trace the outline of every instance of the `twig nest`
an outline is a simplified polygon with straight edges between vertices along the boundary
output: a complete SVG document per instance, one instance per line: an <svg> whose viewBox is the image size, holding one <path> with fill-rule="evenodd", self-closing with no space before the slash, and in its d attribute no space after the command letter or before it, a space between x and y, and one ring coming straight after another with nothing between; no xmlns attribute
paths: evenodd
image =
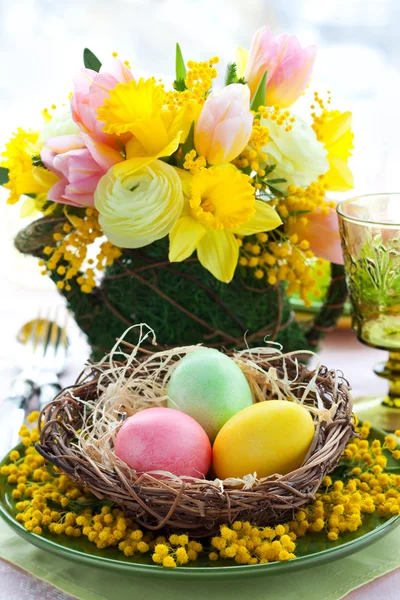
<svg viewBox="0 0 400 600"><path fill-rule="evenodd" d="M41 438L37 448L40 453L78 483L88 488L100 499L115 503L142 526L151 530L167 527L174 530L182 530L199 537L212 534L223 523L232 523L235 519L248 520L259 525L275 524L292 518L299 508L313 499L325 475L335 468L350 437L354 435L354 424L352 418L352 402L348 384L340 373L321 366L311 370L301 363L304 353L283 354L272 346L226 353L238 366L245 377L255 403L275 401L288 402L294 411L304 415L303 446L294 463L287 463L288 472L271 474L255 473L259 466L243 476L243 470L226 479L208 475L209 479L166 470L162 472L142 472L142 467L130 468L128 458L120 453L116 441L131 416L138 415L145 409L167 406L169 381L178 361L198 350L199 346L189 346L153 353L141 352L140 345L154 332L140 325L140 343L127 354L116 345L110 355L98 364L89 365L73 387L65 389L42 413ZM175 409L176 415L184 415Z"/></svg>

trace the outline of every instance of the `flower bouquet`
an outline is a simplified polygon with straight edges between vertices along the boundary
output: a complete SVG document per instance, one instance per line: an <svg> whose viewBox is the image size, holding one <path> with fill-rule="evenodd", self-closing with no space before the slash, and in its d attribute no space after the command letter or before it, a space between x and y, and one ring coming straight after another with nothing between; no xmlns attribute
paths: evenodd
<svg viewBox="0 0 400 600"><path fill-rule="evenodd" d="M351 189L353 179L347 163L352 146L351 113L330 109L330 98L314 92L308 122L293 111L293 105L308 86L315 57L314 45L303 49L295 36L284 34L275 37L266 26L254 35L249 52L239 47L235 61L227 66L224 84L218 92L213 89L219 58L185 62L178 44L176 50L176 78L171 86L153 78L145 79L115 54L105 67L89 49L84 50L84 67L76 74L69 104L43 110L45 123L40 131L18 130L7 145L0 173L0 182L10 190L9 203L28 195L21 207L21 215L42 214L15 237L17 249L38 257L44 273L52 278L69 305L95 352L110 350L123 325L150 321L162 346L203 342L216 347L240 346L246 337L253 344L261 343L266 336L283 344L286 350L315 346L322 333L334 325L347 295L341 265L341 255L334 204L326 199L326 191ZM314 323L306 327L294 322L289 297L296 292L308 304L311 292L315 299L320 262L323 258L334 263L326 304Z"/></svg>

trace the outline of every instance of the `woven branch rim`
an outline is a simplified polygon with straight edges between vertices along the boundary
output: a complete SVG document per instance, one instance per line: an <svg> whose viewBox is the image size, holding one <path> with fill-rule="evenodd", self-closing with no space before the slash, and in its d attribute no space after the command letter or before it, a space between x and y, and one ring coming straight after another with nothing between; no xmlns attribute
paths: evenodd
<svg viewBox="0 0 400 600"><path fill-rule="evenodd" d="M143 527L152 530L167 528L189 532L193 536L203 537L214 533L222 523L230 523L238 518L262 525L274 524L293 518L295 511L313 499L325 475L335 468L348 441L354 434L351 397L348 384L341 373L319 366L312 371L298 361L305 353L283 354L272 346L227 353L242 369L249 382L256 401L287 397L289 390L293 400L302 403L314 415L316 431L308 456L301 467L286 475L276 475L258 480L253 474L242 479L210 480L177 477L170 474L162 478L149 474L137 474L115 456L112 443L121 422L116 417L116 408L128 414L150 406L159 406L165 403L166 382L174 366L181 357L197 348L193 346L153 353L120 341L133 351L128 355L115 347L106 359L85 369L74 385L64 390L42 412L38 452L80 484L90 489L99 499L115 503ZM140 328L140 343L151 334ZM133 403L131 385L139 390ZM118 384L119 401L115 403L115 388ZM149 382L149 388L141 387L144 380ZM114 359L119 353L124 360ZM151 372L156 378L146 379Z"/></svg>

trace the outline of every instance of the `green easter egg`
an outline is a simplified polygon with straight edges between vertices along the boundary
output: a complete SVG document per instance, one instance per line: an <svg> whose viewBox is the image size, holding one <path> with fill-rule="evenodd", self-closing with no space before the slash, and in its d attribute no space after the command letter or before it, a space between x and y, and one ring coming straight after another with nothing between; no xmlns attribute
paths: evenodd
<svg viewBox="0 0 400 600"><path fill-rule="evenodd" d="M199 348L180 360L171 376L168 387L168 407L179 410L189 415L199 423L207 433L212 442L221 428L236 413L253 404L253 399L249 385L239 366L231 359L217 350L208 348Z"/></svg>

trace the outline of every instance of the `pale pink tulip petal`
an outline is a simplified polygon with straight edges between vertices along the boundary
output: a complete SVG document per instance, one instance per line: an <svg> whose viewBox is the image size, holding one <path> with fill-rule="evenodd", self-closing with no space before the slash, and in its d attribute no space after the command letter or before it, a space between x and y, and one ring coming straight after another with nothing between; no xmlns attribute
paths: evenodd
<svg viewBox="0 0 400 600"><path fill-rule="evenodd" d="M48 139L46 145L42 150L42 159L48 169L61 178L51 189L48 194L49 200L77 206L94 206L94 192L101 177L106 173L110 166L114 165L122 159L121 154L116 155L115 151L111 148L102 144L94 142L86 133L78 136L61 136ZM89 147L84 144L87 140Z"/></svg>
<svg viewBox="0 0 400 600"><path fill-rule="evenodd" d="M268 27L263 27L256 32L252 39L247 66L245 72L245 78L248 83L252 97L256 91L259 83L266 70L268 70L267 81L271 78L275 69L277 62L277 58L281 49L276 38ZM282 40L281 45L284 45Z"/></svg>
<svg viewBox="0 0 400 600"><path fill-rule="evenodd" d="M230 162L239 155L241 151L245 148L251 134L253 118L250 112L248 115L229 118L221 122L216 126L213 141L213 151L209 153L208 163L212 164L222 164Z"/></svg>
<svg viewBox="0 0 400 600"><path fill-rule="evenodd" d="M89 105L94 108L100 108L104 103L105 99L109 97L109 93L119 82L115 77L108 73L101 73L96 75L92 84L89 91Z"/></svg>
<svg viewBox="0 0 400 600"><path fill-rule="evenodd" d="M59 171L67 178L70 183L79 181L96 173L103 174L104 171L93 158L89 150L85 148L83 149L71 151L64 154L57 155L54 160L54 167Z"/></svg>
<svg viewBox="0 0 400 600"><path fill-rule="evenodd" d="M93 193L97 186L98 182L101 177L97 174L90 176L80 180L77 182L70 182L66 187L66 195L71 194L79 195L80 194Z"/></svg>
<svg viewBox="0 0 400 600"><path fill-rule="evenodd" d="M74 206L80 206L76 202L68 200L64 197L66 185L68 184L67 178L62 178L55 184L52 187L48 192L47 195L48 200L59 203L66 204Z"/></svg>
<svg viewBox="0 0 400 600"><path fill-rule="evenodd" d="M49 149L56 154L72 150L85 148L85 144L80 135L66 135L53 137L47 139L45 143L45 147Z"/></svg>
<svg viewBox="0 0 400 600"><path fill-rule="evenodd" d="M307 216L308 223L300 229L296 231L300 237L309 241L311 249L317 257L322 258L330 262L337 264L343 264L343 257L340 238L338 219L335 209L331 209L325 214L318 210Z"/></svg>
<svg viewBox="0 0 400 600"><path fill-rule="evenodd" d="M245 77L250 88L253 97L263 76L267 70L267 105L279 104L283 107L290 106L303 92L309 81L315 58L315 46L309 46L303 50L296 36L283 33L276 37L272 33L268 27L262 27L253 37L249 54L249 58L245 73Z"/></svg>
<svg viewBox="0 0 400 600"><path fill-rule="evenodd" d="M65 135L63 136L58 136L47 139L41 151L41 159L46 167L57 175L61 177L62 173L58 168L54 166L54 159L59 153L63 153L78 149L85 148L85 145L82 139L79 135Z"/></svg>
<svg viewBox="0 0 400 600"><path fill-rule="evenodd" d="M84 101L87 97L94 79L98 74L96 71L85 68L81 68L78 72L74 74L73 78L74 92L74 96L78 102Z"/></svg>
<svg viewBox="0 0 400 600"><path fill-rule="evenodd" d="M108 97L110 91L119 83L126 83L134 78L132 73L128 67L117 59L113 59L106 67L102 67L100 73L89 69L81 69L74 77L74 94L71 100L71 108L72 116L74 120L80 128L82 132L87 133L96 140L117 149L116 141L111 135L105 134L102 130L104 124L99 121L97 117L97 109L104 104L104 100Z"/></svg>
<svg viewBox="0 0 400 600"><path fill-rule="evenodd" d="M94 175L78 182L78 184L70 183L65 187L64 198L77 205L86 206L94 206L94 192L101 177L102 176Z"/></svg>
<svg viewBox="0 0 400 600"><path fill-rule="evenodd" d="M127 83L134 79L131 69L120 60L118 58L114 58L105 64L101 69L100 74L107 73L111 75L120 83Z"/></svg>
<svg viewBox="0 0 400 600"><path fill-rule="evenodd" d="M283 33L278 35L276 39L276 43L278 48L277 60L277 64L278 64L296 54L302 50L300 43L296 36L287 33Z"/></svg>
<svg viewBox="0 0 400 600"><path fill-rule="evenodd" d="M212 135L208 132L214 131L216 124L212 109L205 111L204 107L196 124L195 131L195 145L198 155L206 157L208 156L211 149L212 143Z"/></svg>
<svg viewBox="0 0 400 600"><path fill-rule="evenodd" d="M54 168L54 160L55 154L51 149L44 146L41 151L40 153L41 159L46 168L54 173L60 177L62 176L62 173Z"/></svg>
<svg viewBox="0 0 400 600"><path fill-rule="evenodd" d="M86 146L90 152L94 159L101 168L106 171L114 165L119 162L124 161L121 151L116 150L107 145L97 141L92 138L87 134L82 133L81 135L85 142Z"/></svg>
<svg viewBox="0 0 400 600"><path fill-rule="evenodd" d="M284 108L291 106L299 97L302 94L309 82L316 55L316 46L310 46L296 54L289 57L282 61L279 66L275 71L267 86L266 101L268 105L278 104Z"/></svg>
<svg viewBox="0 0 400 600"><path fill-rule="evenodd" d="M209 163L215 165L229 162L239 155L246 145L251 135L253 116L250 110L250 92L247 86L240 84L231 84L222 89L220 93L207 99L201 112L195 128L194 141L195 147L198 154L205 157Z"/></svg>
<svg viewBox="0 0 400 600"><path fill-rule="evenodd" d="M65 196L63 198L63 203L78 207L83 207L81 206L90 207L94 207L94 193L82 193L78 194L72 193L70 194L66 192Z"/></svg>

